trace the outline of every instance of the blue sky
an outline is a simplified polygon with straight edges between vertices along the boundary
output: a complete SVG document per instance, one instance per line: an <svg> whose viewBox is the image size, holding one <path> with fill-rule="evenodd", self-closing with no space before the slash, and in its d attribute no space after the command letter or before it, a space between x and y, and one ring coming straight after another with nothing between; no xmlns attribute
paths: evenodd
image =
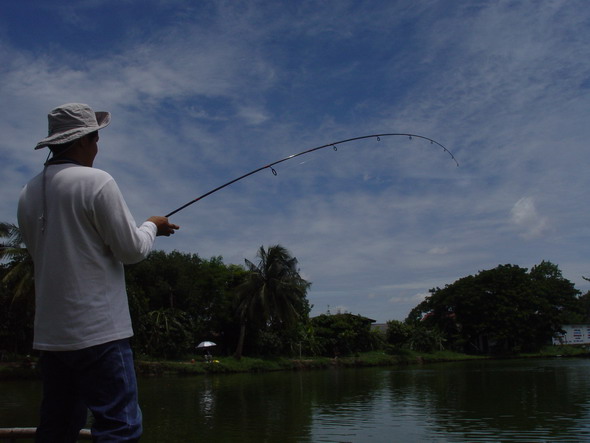
<svg viewBox="0 0 590 443"><path fill-rule="evenodd" d="M381 132L410 132L433 138L449 148L461 163L459 169L443 151L425 141L396 137L358 141L278 164L276 178L268 169L214 194L171 218L182 228L172 239L157 239L156 248L197 254L205 258L221 255L226 263L243 264L244 259L254 260L258 247L282 244L298 258L302 275L313 283L309 295L314 315L330 310L365 315L380 322L403 318L435 287L441 287L467 275L508 263L528 268L549 259L583 292L590 288L582 276L590 276L588 191L590 84L590 9L584 0L506 1L239 1L125 0L31 1L0 4L0 100L3 110L0 122L0 220L14 222L19 189L40 170L47 154L31 149L47 133L47 112L60 104L79 101L112 113L112 124L102 132L96 166L114 175L138 223L150 216L168 213L190 200L246 172L299 151L343 139Z"/></svg>

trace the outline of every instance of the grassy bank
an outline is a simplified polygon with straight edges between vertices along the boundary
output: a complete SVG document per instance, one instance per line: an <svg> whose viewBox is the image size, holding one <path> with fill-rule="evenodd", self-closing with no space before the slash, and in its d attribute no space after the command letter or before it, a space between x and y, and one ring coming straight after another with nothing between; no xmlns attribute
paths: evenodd
<svg viewBox="0 0 590 443"><path fill-rule="evenodd" d="M356 355L336 358L318 357L290 358L255 358L247 357L237 360L232 357L218 357L212 362L208 363L197 357L188 361L147 361L140 358L136 361L138 373L142 375L158 375L175 374L180 375L261 372L296 370L308 370L334 368L370 367L383 366L395 366L417 364L426 364L459 361L493 359L493 356L478 356L446 351L441 351L433 353L423 353L407 350L403 350L393 356L380 351L361 353ZM588 349L576 346L549 346L536 353L503 356L500 358L535 358L586 357L590 356Z"/></svg>
<svg viewBox="0 0 590 443"><path fill-rule="evenodd" d="M270 372L275 371L312 370L318 369L387 366L394 366L472 360L476 359L480 360L494 358L487 356L476 356L446 351L441 351L433 353L421 353L407 350L403 350L394 355L388 354L381 351L367 352L356 355L336 358L318 357L290 358L285 357L275 358L257 358L247 357L237 360L232 357L216 357L213 362L204 362L201 356L190 357L182 361L170 361L147 359L140 357L136 358L136 366L138 374L146 376L215 374ZM36 358L26 357L18 358L14 357L13 361L0 363L0 379L34 379L39 377ZM550 346L536 353L514 355L509 358L589 357L589 352L586 348L574 346Z"/></svg>
<svg viewBox="0 0 590 443"><path fill-rule="evenodd" d="M264 372L294 370L307 370L322 369L338 367L342 368L359 367L392 366L478 359L487 358L444 351L429 354L405 351L395 355L391 355L376 351L351 356L335 358L320 357L292 358L253 358L247 357L237 360L232 357L220 357L210 363L199 361L183 361L179 362L163 361L147 361L139 359L137 365L138 372L143 375L189 374Z"/></svg>

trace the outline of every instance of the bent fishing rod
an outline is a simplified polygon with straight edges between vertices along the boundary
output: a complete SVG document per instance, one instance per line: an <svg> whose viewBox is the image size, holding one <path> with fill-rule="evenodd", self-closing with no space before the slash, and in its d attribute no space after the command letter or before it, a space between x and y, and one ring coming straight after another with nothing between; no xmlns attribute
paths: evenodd
<svg viewBox="0 0 590 443"><path fill-rule="evenodd" d="M277 171L272 167L274 166L297 157L330 147L337 152L337 145L365 139L374 138L379 142L381 137L400 136L406 136L410 139L417 138L429 141L430 143L438 146L444 150L452 158L458 168L459 164L452 152L440 143L430 138L416 134L406 133L383 133L381 134L374 134L355 137L330 143L302 151L298 153L290 155L281 159L257 168L223 184L188 202L175 210L165 215L165 217L169 217L191 205L216 192L241 180L266 169L270 169L273 175L277 176Z"/></svg>

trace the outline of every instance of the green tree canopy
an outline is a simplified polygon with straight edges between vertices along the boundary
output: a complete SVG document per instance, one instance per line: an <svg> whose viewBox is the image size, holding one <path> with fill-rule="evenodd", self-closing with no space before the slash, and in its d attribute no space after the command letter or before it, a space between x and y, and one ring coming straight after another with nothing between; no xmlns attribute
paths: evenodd
<svg viewBox="0 0 590 443"><path fill-rule="evenodd" d="M126 279L135 333L135 345L140 351L156 356L177 356L192 352L197 343L204 340L212 340L216 342L220 351L227 351L237 336L236 320L234 311L235 297L234 289L241 281L246 271L240 266L224 264L221 257L202 259L198 255L178 252L153 251L147 259L137 264L126 267Z"/></svg>
<svg viewBox="0 0 590 443"><path fill-rule="evenodd" d="M8 223L0 223L0 263L7 262L6 271L1 281L11 288L15 299L20 297L33 298L34 294L33 263L30 255L24 245L22 237L18 226Z"/></svg>
<svg viewBox="0 0 590 443"><path fill-rule="evenodd" d="M274 245L265 250L262 245L257 253L258 265L246 259L247 276L243 282L237 289L238 298L237 309L241 324L240 336L235 355L238 359L242 356L247 322L259 330L271 330L276 331L292 329L299 321L307 318L310 308L306 295L311 283L301 278L297 264L297 260L285 247L278 245Z"/></svg>
<svg viewBox="0 0 590 443"><path fill-rule="evenodd" d="M371 325L374 320L358 315L348 313L328 314L320 315L311 319L311 323L314 333L314 337L317 342L318 349L321 354L332 357L373 350L377 342L375 336L371 331Z"/></svg>
<svg viewBox="0 0 590 443"><path fill-rule="evenodd" d="M548 342L551 338L577 309L577 299L579 292L572 283L564 279L558 267L550 262L544 261L530 270L514 265L502 265L490 270L480 271L477 275L465 277L442 289L438 288L430 290L430 296L411 311L406 321L414 325L419 324L438 328L446 338L447 344L459 350L474 352L534 350Z"/></svg>
<svg viewBox="0 0 590 443"><path fill-rule="evenodd" d="M15 353L27 353L31 351L32 343L34 311L34 272L32 259L24 245L19 229L16 225L9 223L0 223L0 348Z"/></svg>

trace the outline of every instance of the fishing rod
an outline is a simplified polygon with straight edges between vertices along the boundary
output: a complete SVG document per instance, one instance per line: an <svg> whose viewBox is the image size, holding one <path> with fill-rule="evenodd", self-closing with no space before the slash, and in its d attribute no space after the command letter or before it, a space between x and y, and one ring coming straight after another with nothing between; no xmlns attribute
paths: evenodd
<svg viewBox="0 0 590 443"><path fill-rule="evenodd" d="M273 175L277 176L277 171L272 167L278 164L303 155L323 149L331 147L337 152L337 145L364 139L374 138L379 142L381 137L400 136L406 136L410 139L417 138L425 140L442 148L452 158L458 168L459 164L452 152L440 143L430 138L416 134L406 133L383 133L381 134L374 134L355 137L330 143L309 149L303 151L283 158L255 169L249 172L223 184L188 202L175 210L165 215L165 217L170 217L183 209L193 204L214 193L243 179L266 169L270 169Z"/></svg>

